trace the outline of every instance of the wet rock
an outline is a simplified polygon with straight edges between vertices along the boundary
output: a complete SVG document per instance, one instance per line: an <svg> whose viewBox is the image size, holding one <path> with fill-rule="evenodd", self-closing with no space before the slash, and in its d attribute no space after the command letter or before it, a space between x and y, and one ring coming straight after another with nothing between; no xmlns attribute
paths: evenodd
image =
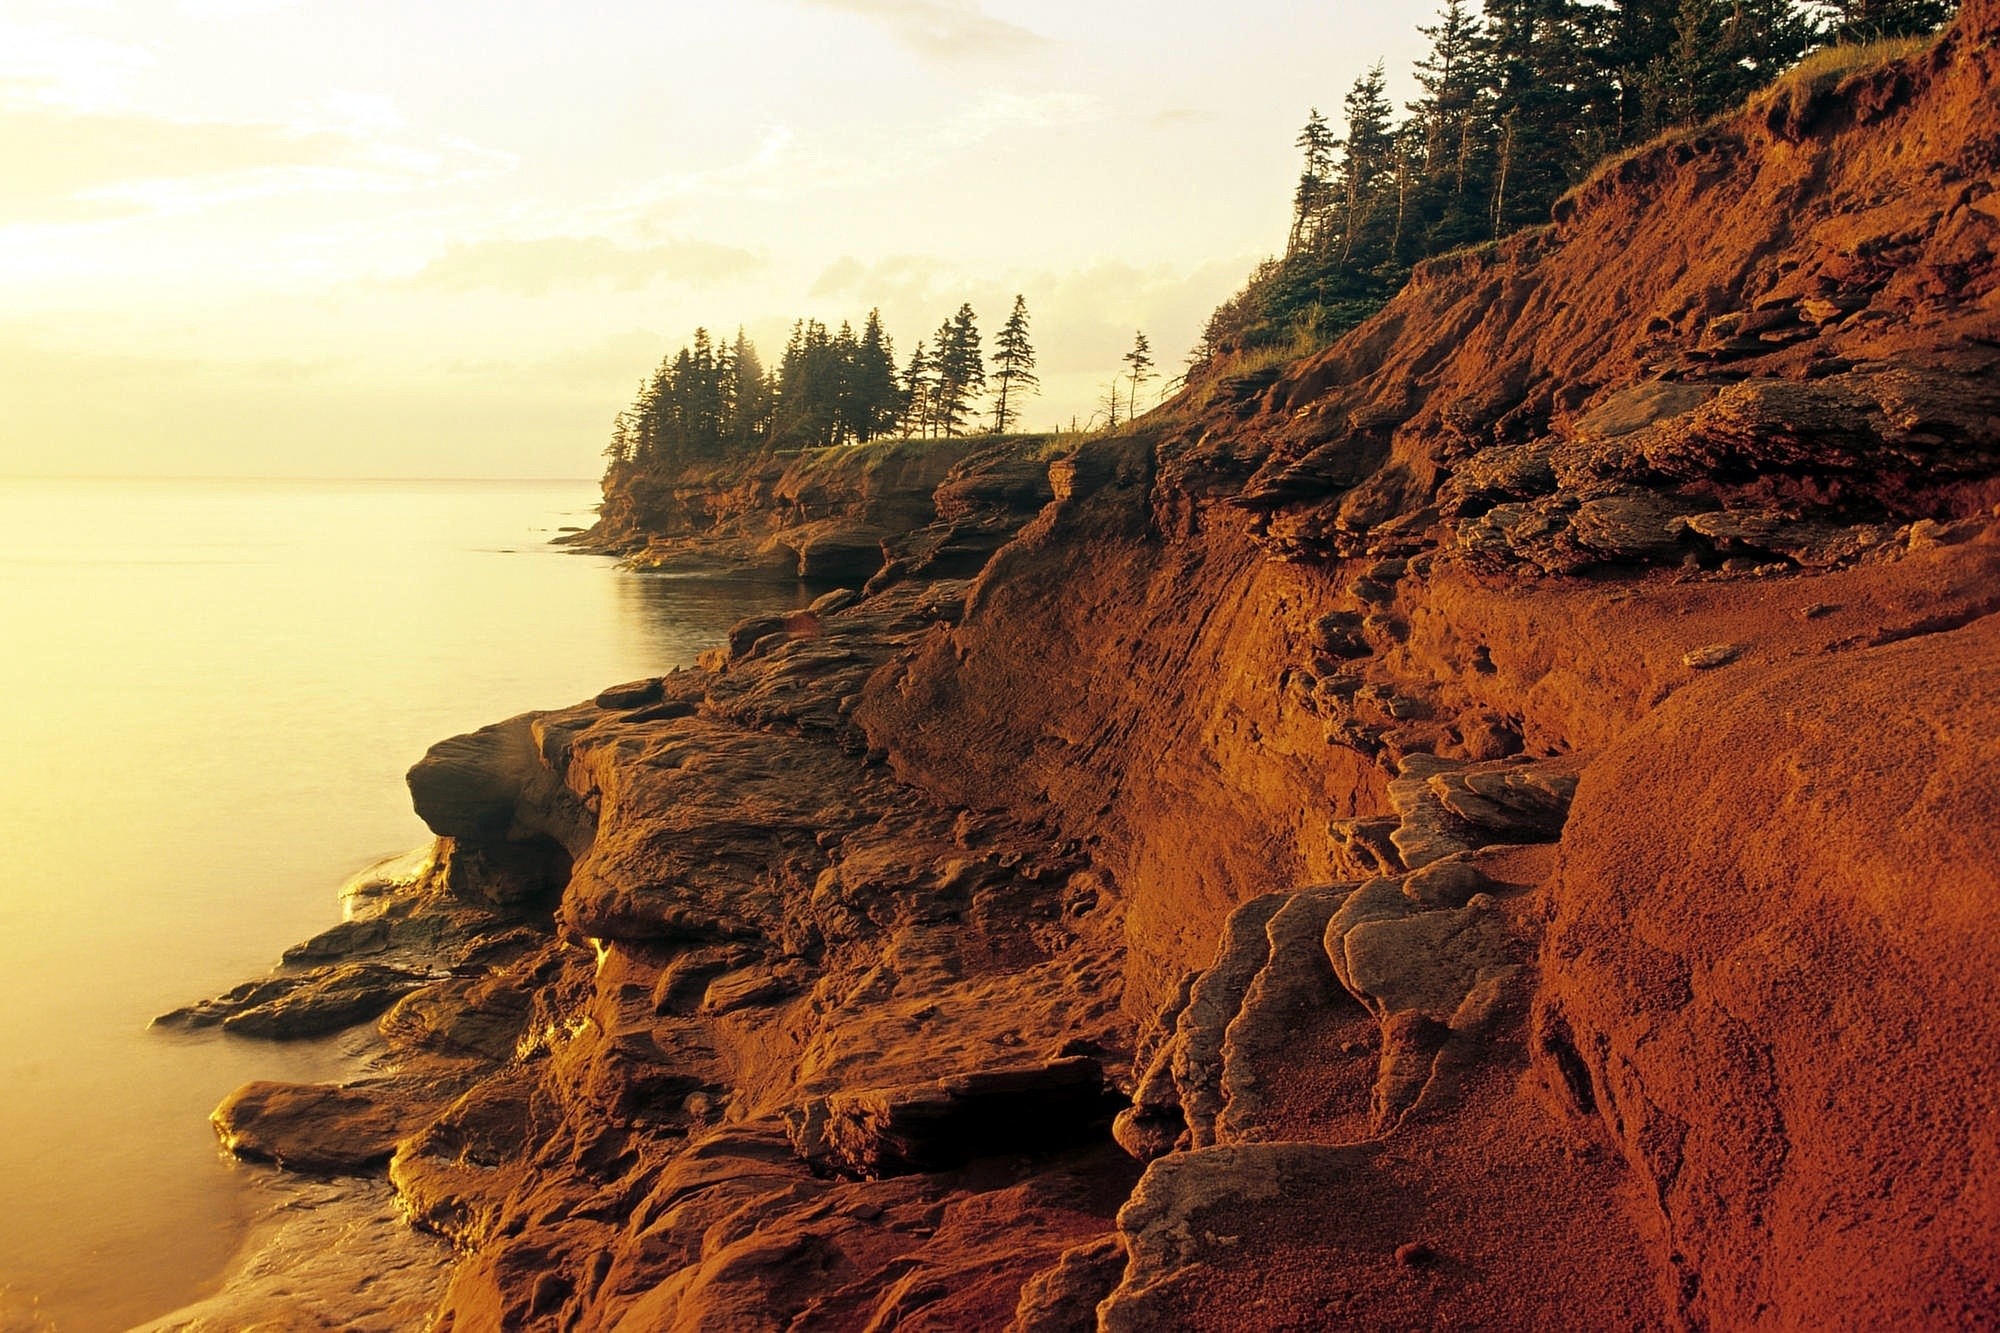
<svg viewBox="0 0 2000 1333"><path fill-rule="evenodd" d="M623 709L640 707L658 702L663 696L663 684L657 677L611 687L600 691L593 700L597 707L607 709Z"/></svg>
<svg viewBox="0 0 2000 1333"><path fill-rule="evenodd" d="M400 1139L419 1128L451 1099L438 1085L418 1080L383 1079L343 1085L252 1082L229 1096L210 1117L224 1148L240 1156L269 1162L291 1170L324 1174L357 1174L375 1171L388 1161Z"/></svg>
<svg viewBox="0 0 2000 1333"><path fill-rule="evenodd" d="M217 998L171 1012L154 1020L156 1025L196 1029L217 1026L235 1035L280 1040L314 1037L341 1030L377 1017L404 995L434 981L433 974L379 964L350 963L244 984Z"/></svg>
<svg viewBox="0 0 2000 1333"><path fill-rule="evenodd" d="M515 718L434 744L407 775L413 803L420 818L439 836L474 839L503 837L511 824L525 784L543 769L528 718Z"/></svg>
<svg viewBox="0 0 2000 1333"><path fill-rule="evenodd" d="M823 594L813 600L806 609L817 618L831 615L852 605L859 599L859 593L849 588L838 588Z"/></svg>
<svg viewBox="0 0 2000 1333"><path fill-rule="evenodd" d="M354 956L381 952L390 946L394 922L384 917L376 917L344 921L312 938L284 951L282 958L285 964L317 963Z"/></svg>
<svg viewBox="0 0 2000 1333"><path fill-rule="evenodd" d="M734 661L750 656L760 645L767 646L786 637L795 618L794 613L770 613L745 618L732 626L726 639L728 659Z"/></svg>
<svg viewBox="0 0 2000 1333"><path fill-rule="evenodd" d="M418 1051L447 1057L502 1062L516 1054L532 1011L532 1000L520 977L504 974L451 978L406 994L381 1016L379 1028L392 1049L405 1054Z"/></svg>
<svg viewBox="0 0 2000 1333"><path fill-rule="evenodd" d="M242 1333L246 1330L342 1329L357 1333L391 1333L425 1326L444 1292L454 1256L442 1241L409 1227L389 1182L378 1178L283 1175L252 1182L247 1191L250 1233L216 1292L137 1328L132 1333Z"/></svg>

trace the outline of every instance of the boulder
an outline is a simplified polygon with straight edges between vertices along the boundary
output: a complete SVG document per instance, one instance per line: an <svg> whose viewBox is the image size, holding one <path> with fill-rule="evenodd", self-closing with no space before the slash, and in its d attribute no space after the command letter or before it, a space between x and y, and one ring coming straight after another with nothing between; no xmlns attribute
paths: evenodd
<svg viewBox="0 0 2000 1333"><path fill-rule="evenodd" d="M323 1174L375 1173L392 1155L400 1139L422 1126L451 1099L432 1084L416 1080L381 1079L346 1085L302 1084L263 1081L247 1084L222 1101L210 1119L225 1149L239 1156L269 1162L291 1170Z"/></svg>

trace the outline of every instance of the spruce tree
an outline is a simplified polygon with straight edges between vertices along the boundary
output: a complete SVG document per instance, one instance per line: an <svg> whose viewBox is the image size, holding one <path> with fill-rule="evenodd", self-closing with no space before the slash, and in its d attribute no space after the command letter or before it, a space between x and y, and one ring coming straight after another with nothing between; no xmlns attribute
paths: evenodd
<svg viewBox="0 0 2000 1333"><path fill-rule="evenodd" d="M902 430L905 437L928 435L932 424L932 409L935 398L935 364L924 341L918 340L904 373L902 388Z"/></svg>
<svg viewBox="0 0 2000 1333"><path fill-rule="evenodd" d="M1496 125L1495 163L1489 208L1489 234L1495 236L1546 220L1549 206L1595 157L1587 147L1598 141L1603 106L1592 106L1592 97L1603 81L1592 73L1603 69L1591 18L1574 0L1486 0L1482 52L1488 62Z"/></svg>
<svg viewBox="0 0 2000 1333"><path fill-rule="evenodd" d="M936 425L948 439L965 425L973 401L985 386L984 360L974 312L968 302L962 305L958 313L942 325L936 336L936 387L933 417Z"/></svg>
<svg viewBox="0 0 2000 1333"><path fill-rule="evenodd" d="M1296 143L1304 155L1301 176L1295 192L1293 221L1287 247L1287 253L1295 253L1311 246L1322 230L1325 216L1332 202L1332 172L1338 140L1317 107L1313 107Z"/></svg>
<svg viewBox="0 0 2000 1333"><path fill-rule="evenodd" d="M1152 372L1153 362L1149 341L1143 331L1137 331L1132 349L1122 358L1128 369L1127 375L1131 384L1128 419L1138 416L1136 402L1140 384L1155 377Z"/></svg>
<svg viewBox="0 0 2000 1333"><path fill-rule="evenodd" d="M1490 230L1485 188L1490 172L1490 131L1486 65L1481 50L1479 21L1462 0L1449 0L1433 25L1418 28L1431 42L1430 51L1414 65L1421 96L1409 105L1411 134L1418 141L1418 164L1410 213L1402 231L1411 237L1414 258L1437 253L1481 239Z"/></svg>
<svg viewBox="0 0 2000 1333"><path fill-rule="evenodd" d="M1841 43L1860 44L1891 38L1926 35L1950 20L1957 10L1955 0L1827 0L1832 39Z"/></svg>
<svg viewBox="0 0 2000 1333"><path fill-rule="evenodd" d="M1370 267L1383 247L1380 233L1384 212L1384 180L1391 174L1394 137L1391 128L1391 109L1385 95L1385 66L1379 61L1358 78L1343 102L1348 131L1341 143L1341 159L1335 170L1334 186L1340 209L1341 262L1361 268Z"/></svg>
<svg viewBox="0 0 2000 1333"><path fill-rule="evenodd" d="M1018 395L1039 388L1039 381L1034 371L1036 359L1028 334L1028 315L1023 295L1017 294L1011 314L997 335L994 359L994 378L997 382L993 430L1003 435L1013 426L1021 413L1016 399Z"/></svg>
<svg viewBox="0 0 2000 1333"><path fill-rule="evenodd" d="M900 413L893 345L882 326L879 309L871 309L861 337L854 350L854 364L849 378L854 401L852 417L857 438L864 443L892 429Z"/></svg>
<svg viewBox="0 0 2000 1333"><path fill-rule="evenodd" d="M761 443L770 427L772 391L761 360L753 343L739 326L730 359L729 418L726 427L726 436L733 450L744 452Z"/></svg>

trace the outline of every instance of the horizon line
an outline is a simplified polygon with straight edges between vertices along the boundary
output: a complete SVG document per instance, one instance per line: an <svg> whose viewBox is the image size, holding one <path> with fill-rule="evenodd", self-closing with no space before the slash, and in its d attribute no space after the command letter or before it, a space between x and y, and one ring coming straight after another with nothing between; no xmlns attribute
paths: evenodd
<svg viewBox="0 0 2000 1333"><path fill-rule="evenodd" d="M598 484L602 477L524 476L421 476L262 474L94 474L0 473L0 482L23 481L53 481L238 482L242 481L329 482L454 482Z"/></svg>

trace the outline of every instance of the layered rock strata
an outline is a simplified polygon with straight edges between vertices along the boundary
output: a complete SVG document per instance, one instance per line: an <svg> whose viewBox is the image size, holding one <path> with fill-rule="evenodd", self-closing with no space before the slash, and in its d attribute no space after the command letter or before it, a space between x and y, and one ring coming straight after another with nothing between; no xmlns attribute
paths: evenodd
<svg viewBox="0 0 2000 1333"><path fill-rule="evenodd" d="M331 1091L252 1085L218 1113L224 1133L273 1160L366 1170L382 1154L407 1210L462 1253L434 1320L439 1328L1112 1328L1970 1326L2000 1318L2000 1134L1984 1092L2000 1075L2000 796L2000 188L2000 9L1975 2L1935 47L1891 63L1783 85L1735 117L1617 163L1562 204L1550 229L1430 266L1382 315L1322 355L1253 375L1220 370L1138 425L1041 465L1017 448L913 462L891 532L809 611L747 622L697 667L442 743L410 774L413 798L439 838L433 869L395 897L396 930L348 929L294 1008L379 964L418 982L378 1022L393 1056L376 1081ZM701 527L730 560L798 517L774 475L866 489L823 460L612 492L604 529L654 559L696 559ZM351 1164L311 1156L342 1116L355 1126ZM252 989L202 1019L286 1000Z"/></svg>

